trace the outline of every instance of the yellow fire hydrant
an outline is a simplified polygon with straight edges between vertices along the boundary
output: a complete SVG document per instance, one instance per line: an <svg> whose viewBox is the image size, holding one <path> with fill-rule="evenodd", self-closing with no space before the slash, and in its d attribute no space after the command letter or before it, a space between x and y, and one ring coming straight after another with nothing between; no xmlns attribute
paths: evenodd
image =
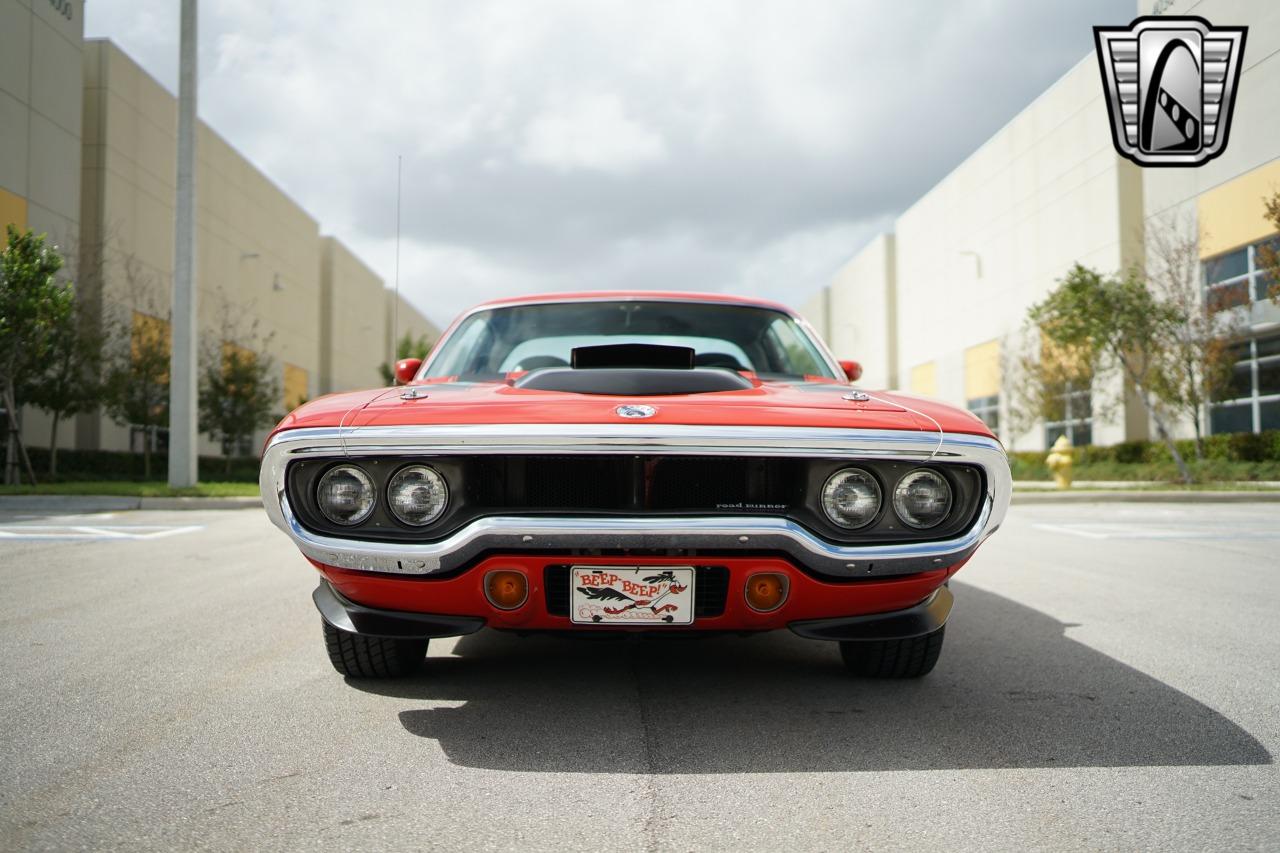
<svg viewBox="0 0 1280 853"><path fill-rule="evenodd" d="M1055 442L1046 459L1047 466L1053 474L1054 478L1059 489L1067 489L1071 487L1073 462L1072 445L1067 435L1062 435Z"/></svg>

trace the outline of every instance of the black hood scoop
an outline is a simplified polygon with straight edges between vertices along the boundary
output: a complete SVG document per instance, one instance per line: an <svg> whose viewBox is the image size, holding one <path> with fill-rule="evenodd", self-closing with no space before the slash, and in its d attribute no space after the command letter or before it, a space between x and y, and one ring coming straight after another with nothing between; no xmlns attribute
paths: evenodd
<svg viewBox="0 0 1280 853"><path fill-rule="evenodd" d="M577 369L632 368L694 369L695 352L693 348L667 345L628 343L577 347L571 350L571 367Z"/></svg>
<svg viewBox="0 0 1280 853"><path fill-rule="evenodd" d="M531 371L514 383L515 387L526 389L600 395L638 396L665 396L751 389L753 384L740 374L725 367L694 367L695 352L692 348L650 344L612 344L574 348L571 352L571 367L549 367Z"/></svg>
<svg viewBox="0 0 1280 853"><path fill-rule="evenodd" d="M576 369L568 367L552 367L532 371L514 382L514 387L526 389L600 395L637 396L659 396L693 394L726 391L747 390L754 387L751 381L730 369L713 367L680 369L648 368L610 368Z"/></svg>

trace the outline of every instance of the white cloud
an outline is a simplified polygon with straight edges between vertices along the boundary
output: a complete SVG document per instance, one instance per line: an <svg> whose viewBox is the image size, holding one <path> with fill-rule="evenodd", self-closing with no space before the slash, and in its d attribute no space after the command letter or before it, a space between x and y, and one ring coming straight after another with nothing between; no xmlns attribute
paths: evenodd
<svg viewBox="0 0 1280 853"><path fill-rule="evenodd" d="M875 232L1092 48L1091 24L1128 21L1132 0L1088 0L1064 5L991 0L980 5L709 0L582 0L261 4L257 0L220 0L201 5L201 116L390 282L394 269L396 156L404 157L403 290L437 321L486 296L548 288L649 287L751 291L798 304ZM87 32L111 37L170 88L176 76L177 4L167 0L94 0L86 4Z"/></svg>
<svg viewBox="0 0 1280 853"><path fill-rule="evenodd" d="M627 115L618 96L613 94L581 95L567 104L559 104L534 117L526 127L518 157L525 162L549 167L561 172L583 169L613 174L625 174L663 159L667 152L662 136Z"/></svg>

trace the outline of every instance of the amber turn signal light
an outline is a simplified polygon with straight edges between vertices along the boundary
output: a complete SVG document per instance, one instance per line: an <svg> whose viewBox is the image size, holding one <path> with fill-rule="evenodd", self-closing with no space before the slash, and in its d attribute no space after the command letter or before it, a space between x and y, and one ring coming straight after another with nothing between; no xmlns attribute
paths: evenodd
<svg viewBox="0 0 1280 853"><path fill-rule="evenodd" d="M745 597L748 604L754 611L767 612L777 609L785 601L788 590L788 582L786 576L779 574L763 573L750 576L747 580Z"/></svg>
<svg viewBox="0 0 1280 853"><path fill-rule="evenodd" d="M528 584L524 575L520 572L505 570L489 572L485 578L485 587L487 599L496 607L505 610L513 610L524 604L528 596Z"/></svg>

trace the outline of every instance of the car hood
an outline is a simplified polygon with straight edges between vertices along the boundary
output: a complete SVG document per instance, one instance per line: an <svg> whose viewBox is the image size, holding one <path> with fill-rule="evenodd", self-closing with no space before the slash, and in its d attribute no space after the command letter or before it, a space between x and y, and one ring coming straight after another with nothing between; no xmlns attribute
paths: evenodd
<svg viewBox="0 0 1280 853"><path fill-rule="evenodd" d="M428 382L407 386L329 395L305 404L282 421L276 430L310 427L347 426L460 425L540 423L589 424L660 424L894 429L991 435L985 424L968 412L929 399L888 391L865 391L866 400L848 385L825 382L754 382L751 389L684 395L646 396L593 395L517 388L507 383L477 382ZM625 419L617 413L618 406L643 404L656 409L651 418Z"/></svg>

